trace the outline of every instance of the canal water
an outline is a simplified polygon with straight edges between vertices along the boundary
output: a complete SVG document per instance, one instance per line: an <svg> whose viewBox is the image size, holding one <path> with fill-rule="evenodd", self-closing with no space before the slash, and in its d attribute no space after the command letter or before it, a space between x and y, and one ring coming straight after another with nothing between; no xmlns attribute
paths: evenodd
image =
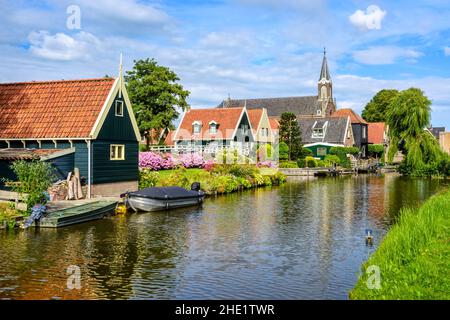
<svg viewBox="0 0 450 320"><path fill-rule="evenodd" d="M131 214L55 230L0 231L0 299L14 299L345 299L356 281L361 265L376 248L403 206L416 206L450 184L446 180L409 179L391 175L383 177L362 175L355 177L292 180L283 186L249 191L207 199L203 208L183 209L167 212ZM374 247L365 244L365 229L372 229L375 237Z"/></svg>

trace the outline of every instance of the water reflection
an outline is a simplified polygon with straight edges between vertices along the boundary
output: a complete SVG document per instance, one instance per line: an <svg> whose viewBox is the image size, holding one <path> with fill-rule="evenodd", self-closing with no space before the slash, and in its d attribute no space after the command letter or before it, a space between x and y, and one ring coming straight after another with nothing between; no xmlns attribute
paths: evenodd
<svg viewBox="0 0 450 320"><path fill-rule="evenodd" d="M380 177L362 175L355 177L316 179L296 179L281 187L256 190L208 199L202 209L190 208L171 212L138 214L111 218L57 230L36 230L0 232L0 298L25 299L216 299L222 298L273 299L317 299L321 298L344 299L356 280L360 265L375 248L402 206L418 204L448 185L447 180L407 179L391 175ZM69 265L78 265L81 269L81 290L68 290L66 269ZM375 247L366 247L363 234L366 228L374 229Z"/></svg>

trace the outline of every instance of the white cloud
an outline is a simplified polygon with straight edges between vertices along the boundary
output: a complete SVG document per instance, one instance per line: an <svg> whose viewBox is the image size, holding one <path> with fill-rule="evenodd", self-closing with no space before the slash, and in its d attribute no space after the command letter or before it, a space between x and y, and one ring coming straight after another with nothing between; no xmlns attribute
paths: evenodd
<svg viewBox="0 0 450 320"><path fill-rule="evenodd" d="M416 59L421 57L423 54L420 52L410 48L405 48L393 46L379 46L375 47L370 47L365 50L360 50L353 53L353 56L356 61L365 64L372 65L391 64L395 63L398 59L403 58L408 59L408 62L412 63L416 62Z"/></svg>
<svg viewBox="0 0 450 320"><path fill-rule="evenodd" d="M445 47L444 49L444 53L446 56L450 56L450 47Z"/></svg>
<svg viewBox="0 0 450 320"><path fill-rule="evenodd" d="M355 26L362 30L381 30L381 23L387 12L382 10L376 5L370 5L365 12L361 10L357 10L349 17L349 21Z"/></svg>
<svg viewBox="0 0 450 320"><path fill-rule="evenodd" d="M115 18L126 21L130 21L134 23L163 23L169 20L169 16L162 10L150 5L133 0L98 0L94 1L90 0L79 0L82 14L84 13L84 8L90 11L94 10L96 14L100 14L111 18Z"/></svg>
<svg viewBox="0 0 450 320"><path fill-rule="evenodd" d="M38 32L31 32L29 36L30 50L36 56L51 60L69 61L70 60L86 59L90 57L93 52L99 49L101 45L101 41L91 34L83 31L78 33L73 36L70 36L64 33L57 33L53 35L46 31L40 31Z"/></svg>

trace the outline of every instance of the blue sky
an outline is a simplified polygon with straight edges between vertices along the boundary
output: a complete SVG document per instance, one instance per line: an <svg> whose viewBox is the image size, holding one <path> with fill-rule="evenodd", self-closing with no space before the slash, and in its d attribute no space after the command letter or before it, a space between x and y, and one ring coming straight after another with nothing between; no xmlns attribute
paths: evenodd
<svg viewBox="0 0 450 320"><path fill-rule="evenodd" d="M153 57L179 74L182 85L191 92L190 103L194 108L215 106L230 94L232 98L248 98L305 95L316 94L323 47L327 47L329 63L338 107L350 107L359 112L377 91L384 88L405 89L412 86L421 88L433 102L432 124L450 127L450 4L445 0L411 1L254 0L202 1L75 0L13 1L0 0L0 56L0 82L101 77L107 74L117 76L120 52L124 53L124 69L131 69L134 59ZM71 5L79 6L81 13L81 29L67 28L67 8Z"/></svg>

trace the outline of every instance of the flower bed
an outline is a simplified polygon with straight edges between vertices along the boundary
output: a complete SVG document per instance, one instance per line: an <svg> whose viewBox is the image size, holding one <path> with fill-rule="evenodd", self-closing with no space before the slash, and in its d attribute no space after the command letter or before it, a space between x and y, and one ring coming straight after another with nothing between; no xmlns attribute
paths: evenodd
<svg viewBox="0 0 450 320"><path fill-rule="evenodd" d="M235 191L265 186L278 185L285 182L286 177L275 169L270 169L264 168L265 170L260 169L253 165L214 165L208 169L191 168L187 169L181 166L181 169L157 171L143 168L140 172L140 180L139 184L140 188L156 186L178 186L189 189L192 182L200 182L202 191L203 190L208 194L219 194L235 192Z"/></svg>

